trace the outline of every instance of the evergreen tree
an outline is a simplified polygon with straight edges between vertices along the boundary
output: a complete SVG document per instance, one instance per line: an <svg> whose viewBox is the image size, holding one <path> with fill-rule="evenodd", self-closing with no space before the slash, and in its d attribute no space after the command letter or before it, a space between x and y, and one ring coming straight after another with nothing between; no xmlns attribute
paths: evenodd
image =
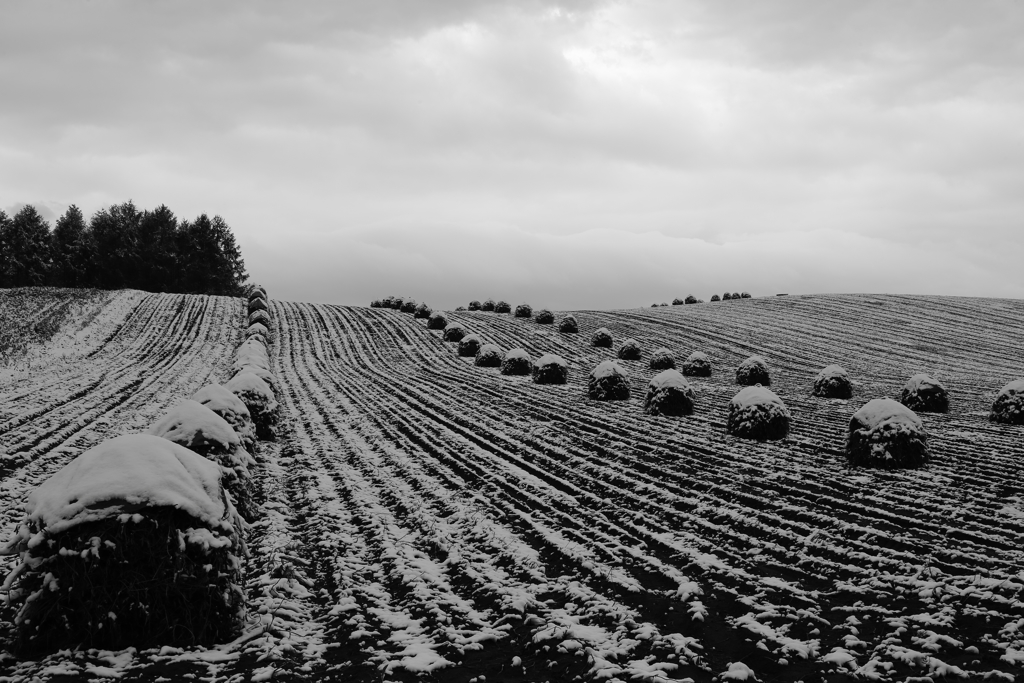
<svg viewBox="0 0 1024 683"><path fill-rule="evenodd" d="M139 250L139 225L143 214L130 201L98 211L91 219L90 226L96 249L95 272L97 286L107 289L115 289L136 287L140 285L142 265Z"/></svg>
<svg viewBox="0 0 1024 683"><path fill-rule="evenodd" d="M41 286L48 283L51 262L50 247L50 227L33 206L26 205L9 221L0 221L2 233L0 248L4 261L2 278L4 286L10 287L31 286Z"/></svg>
<svg viewBox="0 0 1024 683"><path fill-rule="evenodd" d="M65 213L57 220L51 238L51 250L53 261L50 281L54 286L65 287L86 287L92 285L95 276L94 253L91 234L80 209L72 204Z"/></svg>
<svg viewBox="0 0 1024 683"><path fill-rule="evenodd" d="M0 210L0 288L7 288L12 286L11 281L10 268L11 260L7 257L8 251L8 240L12 222L9 216L2 210Z"/></svg>
<svg viewBox="0 0 1024 683"><path fill-rule="evenodd" d="M182 223L178 233L179 252L182 256L180 291L190 293L204 293L234 296L241 296L247 276L242 258L230 228L220 216L215 216L212 221L205 213L193 221Z"/></svg>
<svg viewBox="0 0 1024 683"><path fill-rule="evenodd" d="M147 291L181 291L178 285L181 256L178 251L178 222L172 211L164 204L156 209L144 212L139 223L138 246L140 265L139 280L134 286Z"/></svg>

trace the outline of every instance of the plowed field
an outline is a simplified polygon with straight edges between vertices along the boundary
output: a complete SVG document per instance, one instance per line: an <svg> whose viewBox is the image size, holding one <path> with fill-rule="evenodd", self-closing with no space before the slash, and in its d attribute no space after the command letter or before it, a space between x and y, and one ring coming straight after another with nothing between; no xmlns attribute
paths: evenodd
<svg viewBox="0 0 1024 683"><path fill-rule="evenodd" d="M122 679L438 681L686 680L835 681L1020 680L1024 666L1024 428L993 424L986 417L998 388L1024 375L1024 302L992 299L846 295L755 299L656 309L578 313L580 334L492 313L458 312L449 316L499 347L562 355L570 364L569 384L556 387L474 366L412 315L390 310L271 301L272 354L285 434L257 454L263 516L251 529L248 583L250 622L239 641L202 651L63 652L32 663L0 653L0 680L75 680L120 675ZM209 382L225 380L246 318L243 299L122 293L91 324L109 326L60 360L0 381L0 505L12 530L27 492L83 450L117 434L143 431L171 406ZM896 396L910 374L937 376L951 392L949 414L923 414L933 462L921 471L849 470L842 455L850 415L871 397ZM773 388L794 415L789 437L761 444L725 434L726 405L737 390L732 369L753 352L769 361ZM641 410L651 351L666 345L680 362L694 349L710 355L714 375L695 379L696 413L684 418L648 417ZM631 400L600 403L586 399L586 373L615 350L590 348L589 336L598 326L641 343L644 361L621 361L633 377ZM832 362L845 366L856 385L852 400L811 397L815 373Z"/></svg>

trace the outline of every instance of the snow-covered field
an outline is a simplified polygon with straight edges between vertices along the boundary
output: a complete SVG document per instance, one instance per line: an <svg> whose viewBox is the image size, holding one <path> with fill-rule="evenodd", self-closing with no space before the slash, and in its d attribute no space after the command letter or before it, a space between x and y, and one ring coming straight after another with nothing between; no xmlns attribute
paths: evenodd
<svg viewBox="0 0 1024 683"><path fill-rule="evenodd" d="M240 639L211 649L57 653L41 661L21 661L0 650L0 680L249 680L440 681L687 680L831 681L1024 680L1024 428L989 423L987 411L1001 386L1024 375L1024 302L988 299L847 295L770 298L630 311L576 312L580 334L559 334L556 326L485 312L451 312L448 318L504 349L557 354L569 362L568 385L543 385L474 365L421 319L394 310L270 302L273 370L280 382L283 437L257 453L262 518L251 529L247 587L250 617ZM97 311L85 305L27 359L0 370L0 504L7 533L14 530L26 493L84 450L115 435L143 432L173 405L211 381L225 381L245 326L244 299L121 292L106 295ZM917 471L848 470L842 454L850 416L871 397L897 397L906 379L923 371L950 389L949 414L922 414L933 462ZM754 353L768 361L774 390L793 414L788 438L762 444L727 436L725 425L737 363ZM689 378L697 397L692 417L649 417L642 411L650 353L663 345L674 352L677 364L698 349L715 364L711 378ZM629 337L641 343L643 361L618 361L632 376L631 400L599 403L586 399L587 374ZM854 381L853 399L820 399L810 394L817 372L836 362ZM613 332L614 348L592 348L589 337L600 326ZM10 636L10 613L1 613L0 638Z"/></svg>

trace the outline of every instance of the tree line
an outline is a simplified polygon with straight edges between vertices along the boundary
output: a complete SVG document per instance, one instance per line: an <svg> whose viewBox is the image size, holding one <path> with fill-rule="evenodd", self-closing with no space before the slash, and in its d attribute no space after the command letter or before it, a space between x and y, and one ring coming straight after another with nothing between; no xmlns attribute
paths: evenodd
<svg viewBox="0 0 1024 683"><path fill-rule="evenodd" d="M208 217L205 213L193 220L180 220L164 204L153 210L140 210L130 201L98 210L87 222L78 206L71 205L52 228L33 206L25 206L12 217L0 209L0 287L45 286L112 289L131 288L154 292L209 294L235 296L241 295L247 276L241 254L230 227L220 216Z"/></svg>

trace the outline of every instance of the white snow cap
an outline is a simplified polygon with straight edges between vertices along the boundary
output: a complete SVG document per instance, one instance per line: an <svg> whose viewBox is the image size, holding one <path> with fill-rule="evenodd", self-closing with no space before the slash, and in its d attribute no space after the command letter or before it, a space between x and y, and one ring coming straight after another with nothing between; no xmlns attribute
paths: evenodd
<svg viewBox="0 0 1024 683"><path fill-rule="evenodd" d="M781 398L768 388L760 385L746 387L738 392L730 401L730 407L740 408L744 408L761 405L774 404L784 407L784 403Z"/></svg>
<svg viewBox="0 0 1024 683"><path fill-rule="evenodd" d="M172 441L190 449L210 444L223 451L230 452L240 448L240 439L231 426L211 409L193 400L186 400L179 403L149 429L147 433Z"/></svg>
<svg viewBox="0 0 1024 683"><path fill-rule="evenodd" d="M1020 394L1024 395L1024 379L1018 379L1010 382L1003 387L998 393L999 396L1011 396L1016 394Z"/></svg>
<svg viewBox="0 0 1024 683"><path fill-rule="evenodd" d="M597 365L590 373L590 377L594 379L601 379L617 375L627 379L628 376L626 372L615 360L606 360Z"/></svg>
<svg viewBox="0 0 1024 683"><path fill-rule="evenodd" d="M703 361L707 361L709 360L708 356L704 353L700 351L695 351L689 355L686 362Z"/></svg>
<svg viewBox="0 0 1024 683"><path fill-rule="evenodd" d="M273 388L277 383L277 379L268 369L249 364L237 369L234 376L225 386L230 390L236 393L238 385L235 380L243 375L252 375L263 382L270 396L274 396ZM252 384L250 379L239 380L246 384ZM255 390L251 386L249 390Z"/></svg>
<svg viewBox="0 0 1024 683"><path fill-rule="evenodd" d="M838 365L833 364L827 366L820 371L817 376L816 381L835 377L848 379L848 374L845 369Z"/></svg>
<svg viewBox="0 0 1024 683"><path fill-rule="evenodd" d="M213 525L225 519L229 513L221 483L225 471L218 465L175 443L153 435L138 434L122 436L109 440L83 453L44 482L28 495L25 507L27 525L34 530L55 534L79 524L105 519L146 507L165 506L175 507L203 522Z"/></svg>
<svg viewBox="0 0 1024 683"><path fill-rule="evenodd" d="M236 395L241 392L250 392L267 397L269 399L273 399L274 395L269 385L252 371L244 371L234 376L225 386L230 391Z"/></svg>
<svg viewBox="0 0 1024 683"><path fill-rule="evenodd" d="M545 354L539 358L534 366L539 368L554 365L562 367L567 367L567 362L559 356L554 354Z"/></svg>
<svg viewBox="0 0 1024 683"><path fill-rule="evenodd" d="M649 388L657 390L671 388L675 388L686 391L690 391L690 385L683 375L678 371L674 369L666 369L653 377L650 383Z"/></svg>
<svg viewBox="0 0 1024 683"><path fill-rule="evenodd" d="M456 322L448 323L444 329L446 331L453 330L457 329L462 330L464 329L461 323Z"/></svg>
<svg viewBox="0 0 1024 683"><path fill-rule="evenodd" d="M722 680L752 681L757 681L754 671L742 662L734 662L729 664L728 670L719 676Z"/></svg>
<svg viewBox="0 0 1024 683"><path fill-rule="evenodd" d="M484 355L493 354L502 355L501 349L495 344L491 343L487 343L482 345L478 351L478 355Z"/></svg>
<svg viewBox="0 0 1024 683"><path fill-rule="evenodd" d="M269 335L269 331L267 327L261 323L254 323L249 325L247 329L247 335L251 335L257 333L262 335L265 337Z"/></svg>
<svg viewBox="0 0 1024 683"><path fill-rule="evenodd" d="M251 419L248 409L242 401L233 393L222 385L214 383L200 389L191 399L196 402L219 414L226 413L234 413Z"/></svg>
<svg viewBox="0 0 1024 683"><path fill-rule="evenodd" d="M767 364L765 360L761 357L757 355L753 355L742 361L739 365L740 368L744 368L751 367L760 365L767 368Z"/></svg>
<svg viewBox="0 0 1024 683"><path fill-rule="evenodd" d="M919 373L911 377L905 385L905 390L912 392L920 392L931 393L936 390L943 392L946 391L945 387L937 380L923 373Z"/></svg>
<svg viewBox="0 0 1024 683"><path fill-rule="evenodd" d="M919 416L901 403L890 398L876 398L867 403L854 413L852 420L873 429L886 422L892 421L908 423L919 429L923 429L923 424Z"/></svg>
<svg viewBox="0 0 1024 683"><path fill-rule="evenodd" d="M475 341L480 344L484 344L482 338L478 334L475 333L464 336L460 342L470 342Z"/></svg>
<svg viewBox="0 0 1024 683"><path fill-rule="evenodd" d="M505 353L504 358L506 360L514 359L518 358L527 360L527 361L531 360L529 354L523 349L519 348L515 348L510 350Z"/></svg>
<svg viewBox="0 0 1024 683"><path fill-rule="evenodd" d="M235 354L236 358L249 355L256 355L268 357L267 348L264 343L256 338L251 338L244 342L236 349Z"/></svg>

